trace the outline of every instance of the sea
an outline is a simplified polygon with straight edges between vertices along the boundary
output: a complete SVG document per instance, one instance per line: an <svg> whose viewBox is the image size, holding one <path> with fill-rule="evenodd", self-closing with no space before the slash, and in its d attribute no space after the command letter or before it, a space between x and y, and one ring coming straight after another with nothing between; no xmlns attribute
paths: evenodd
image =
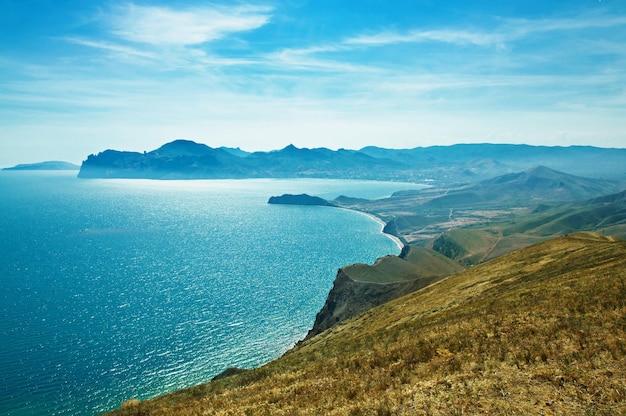
<svg viewBox="0 0 626 416"><path fill-rule="evenodd" d="M306 193L332 199L340 195L374 199L390 195L393 191L421 188L418 184L366 181L299 179L202 180L170 181L76 178L76 172L30 172L0 171L0 415L94 415L120 407L120 403L133 397L141 400L205 382L229 367L253 368L279 357L306 335L326 298L339 268L355 262L372 263L379 257L401 251L396 242L382 233L382 225L366 215L345 209L314 206L268 205L268 197L288 193Z"/></svg>

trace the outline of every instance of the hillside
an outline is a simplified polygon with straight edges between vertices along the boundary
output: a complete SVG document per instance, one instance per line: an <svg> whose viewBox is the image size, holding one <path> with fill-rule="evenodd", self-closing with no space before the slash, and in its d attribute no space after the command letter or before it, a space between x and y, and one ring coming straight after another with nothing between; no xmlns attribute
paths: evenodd
<svg viewBox="0 0 626 416"><path fill-rule="evenodd" d="M307 335L307 339L343 321L377 306L427 286L464 269L460 264L435 251L419 247L413 247L405 246L400 256L389 255L379 259L372 265L358 263L344 267L340 269L324 305L317 315L313 326Z"/></svg>
<svg viewBox="0 0 626 416"><path fill-rule="evenodd" d="M626 242L596 234L584 233L559 238L526 248L465 271L372 310L320 334L263 367L141 403L131 402L113 415L261 415L294 414L363 415L549 414L626 414Z"/></svg>
<svg viewBox="0 0 626 416"><path fill-rule="evenodd" d="M444 195L428 201L427 205L450 207L458 209L480 205L494 207L528 206L533 204L581 200L614 192L619 188L617 184L601 180L581 177L554 170L544 166L536 166L530 169L517 173L508 174L489 179L457 189L451 189Z"/></svg>
<svg viewBox="0 0 626 416"><path fill-rule="evenodd" d="M467 266L482 262L523 247L565 234L581 231L591 231L615 236L626 239L626 191L572 203L549 206L540 205L534 209L517 211L514 215L510 214L492 218L488 222L450 229L433 239L427 246Z"/></svg>
<svg viewBox="0 0 626 416"><path fill-rule="evenodd" d="M359 200L341 197L334 202L343 207L364 211L377 216L388 223L385 231L395 235L406 243L416 245L428 245L435 238L449 230L516 220L536 210L538 206L560 208L566 203L593 200L622 190L620 182L581 177L551 169L544 166L536 166L521 172L507 174L465 185L445 187L435 187L417 191L400 191L387 198L376 200ZM564 228L565 232L587 230L589 228L575 227ZM483 239L491 240L491 237L484 235L475 237ZM459 258L450 254L443 252L453 258ZM558 234L543 234L547 236Z"/></svg>

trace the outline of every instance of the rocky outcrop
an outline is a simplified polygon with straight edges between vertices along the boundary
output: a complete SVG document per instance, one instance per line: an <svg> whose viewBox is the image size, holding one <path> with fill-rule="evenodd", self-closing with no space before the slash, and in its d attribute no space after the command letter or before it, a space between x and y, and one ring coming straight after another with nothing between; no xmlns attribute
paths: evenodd
<svg viewBox="0 0 626 416"><path fill-rule="evenodd" d="M324 306L317 314L314 325L307 335L305 339L310 338L330 328L340 322L357 315L377 306L426 286L429 282L421 282L417 280L408 282L381 284L355 281L347 275L340 269Z"/></svg>
<svg viewBox="0 0 626 416"><path fill-rule="evenodd" d="M35 170L39 171L50 170L78 170L81 168L79 166L68 162L60 161L45 161L37 163L29 164L19 164L15 166L2 169L5 170Z"/></svg>
<svg viewBox="0 0 626 416"><path fill-rule="evenodd" d="M427 286L450 275L463 270L462 266L438 253L424 248L406 246L400 256L387 256L380 259L373 265L357 264L345 267L339 270L333 286L322 309L317 314L314 325L305 338L308 339L330 328L338 323L392 300Z"/></svg>
<svg viewBox="0 0 626 416"><path fill-rule="evenodd" d="M269 204L301 205L325 206L329 206L334 207L336 205L322 198L305 194L300 194L296 195L290 194L285 194L281 196L273 196L269 198L268 203Z"/></svg>

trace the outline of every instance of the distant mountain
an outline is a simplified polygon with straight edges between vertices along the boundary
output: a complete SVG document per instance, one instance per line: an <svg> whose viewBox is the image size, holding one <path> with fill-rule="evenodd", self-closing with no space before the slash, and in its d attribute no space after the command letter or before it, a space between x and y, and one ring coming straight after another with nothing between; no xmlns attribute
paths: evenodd
<svg viewBox="0 0 626 416"><path fill-rule="evenodd" d="M333 151L325 148L309 149L301 149L291 145L277 151L248 153L227 148L213 148L187 140L176 140L150 152L141 153L107 150L96 155L91 155L82 163L79 178L138 178L161 179L210 179L214 178L301 177L379 179L393 179L399 167L396 162L377 159L358 152L345 150Z"/></svg>
<svg viewBox="0 0 626 416"><path fill-rule="evenodd" d="M614 194L601 197L592 199L593 200L588 201L588 205L599 204L620 204L626 206L626 190L621 192Z"/></svg>
<svg viewBox="0 0 626 416"><path fill-rule="evenodd" d="M142 153L107 150L96 155L91 155L83 162L78 177L83 178L135 178L158 179L186 179L209 178L238 178L246 176L246 171L242 168L240 162L241 158L224 149L215 149L205 145L186 140L177 140L166 144L155 150Z"/></svg>
<svg viewBox="0 0 626 416"><path fill-rule="evenodd" d="M620 237L626 238L626 191L584 201L550 207L545 207L530 214L519 218L512 224L502 228L505 235L521 234L551 237L558 235L580 231L587 231L600 232Z"/></svg>
<svg viewBox="0 0 626 416"><path fill-rule="evenodd" d="M220 147L219 149L223 150L236 156L241 157L246 157L250 155L252 153L239 149L241 148L239 148Z"/></svg>
<svg viewBox="0 0 626 416"><path fill-rule="evenodd" d="M521 207L586 200L618 192L623 184L617 181L581 177L558 171L542 166L537 166L522 172L507 174L469 184L445 187L437 187L421 190L400 191L385 199L370 201L342 197L334 201L342 206L357 208L376 213L384 211L389 212L397 210L405 212L419 213L440 211L445 212L447 216L450 209L487 209Z"/></svg>
<svg viewBox="0 0 626 416"><path fill-rule="evenodd" d="M458 208L484 204L490 207L519 205L524 206L542 203L577 201L616 192L619 188L619 184L612 181L579 177L551 169L544 166L537 166L522 172L503 175L495 178L482 181L457 189L452 189L444 195L429 201L428 204Z"/></svg>
<svg viewBox="0 0 626 416"><path fill-rule="evenodd" d="M362 148L360 152L376 157L397 160L419 166L431 168L433 172L438 172L438 168L456 167L460 170L464 168L479 178L493 177L507 172L515 172L539 165L547 166L553 169L587 177L613 179L626 178L626 149L602 148L590 146L579 146L559 147L500 144L456 144L458 145L424 147L402 150L368 147ZM489 167L489 163L495 166Z"/></svg>
<svg viewBox="0 0 626 416"><path fill-rule="evenodd" d="M364 211L379 217L386 222L385 231L398 237L405 243L432 247L454 259L466 259L465 264L475 264L489 258L549 237L576 231L605 231L626 237L619 221L623 210L617 202L624 199L624 193L615 194L626 187L622 182L581 177L539 166L517 173L507 174L465 185L396 192L391 197L377 200L367 200L341 197L334 201L338 206ZM509 238L508 235L525 234L520 244L520 238ZM433 246L433 240L440 238L438 245Z"/></svg>
<svg viewBox="0 0 626 416"><path fill-rule="evenodd" d="M175 140L175 141L168 143L153 151L149 154L165 158L190 157L196 157L200 158L208 156L212 156L217 152L221 151L218 149L213 149L206 145L187 140Z"/></svg>
<svg viewBox="0 0 626 416"><path fill-rule="evenodd" d="M46 161L32 164L19 164L13 167L5 168L2 170L79 170L80 166L68 162L60 161Z"/></svg>
<svg viewBox="0 0 626 416"><path fill-rule="evenodd" d="M251 153L227 147L214 148L187 140L176 140L155 150L143 153L107 150L95 155L90 155L82 164L79 174L80 178L135 178L168 179L252 178L264 177L271 178L331 178L383 180L416 182L425 181L439 185L471 183L542 165L581 176L626 181L626 149L606 149L591 147L553 147L494 144L472 144L448 146L438 146L400 150L369 147L358 150L339 149L335 151L325 148L298 148L292 145L279 150Z"/></svg>

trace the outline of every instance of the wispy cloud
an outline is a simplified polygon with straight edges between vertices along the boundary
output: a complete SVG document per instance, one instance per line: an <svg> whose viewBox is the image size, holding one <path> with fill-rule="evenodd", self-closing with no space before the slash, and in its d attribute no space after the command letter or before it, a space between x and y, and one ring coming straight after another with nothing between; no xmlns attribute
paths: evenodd
<svg viewBox="0 0 626 416"><path fill-rule="evenodd" d="M483 46L500 45L503 41L503 35L496 33L476 32L460 30L426 30L424 31L415 30L404 33L388 32L383 32L376 34L359 36L345 40L343 43L347 45L376 46L380 46L398 43L409 43L438 42L465 45L469 44Z"/></svg>
<svg viewBox="0 0 626 416"><path fill-rule="evenodd" d="M131 4L117 10L111 19L112 33L119 38L127 41L160 46L179 45L177 46L197 45L220 39L229 34L256 29L268 23L270 19L270 8L257 6L237 6L233 7L215 6L208 6L179 10L163 7L143 6Z"/></svg>
<svg viewBox="0 0 626 416"><path fill-rule="evenodd" d="M338 57L333 58L332 55L344 51L348 51L351 49L343 45L329 45L325 46L320 46L304 48L289 48L267 54L263 58L263 64L284 70L299 70L329 72L336 72L351 73L358 72L362 73L376 71L376 69L357 62L353 62L344 58Z"/></svg>
<svg viewBox="0 0 626 416"><path fill-rule="evenodd" d="M605 29L620 26L626 26L626 17L620 16L615 17L601 16L564 19L496 19L499 24L489 31L483 30L440 29L432 30L428 29L422 30L415 29L403 32L393 31L383 31L376 33L356 36L342 41L343 45L374 47L405 43L423 43L430 42L461 45L489 46L504 47L506 43L522 39L527 36L549 32L560 32L591 29Z"/></svg>
<svg viewBox="0 0 626 416"><path fill-rule="evenodd" d="M533 20L527 19L506 19L501 29L508 33L509 38L518 38L529 34L551 32L610 28L618 26L626 26L626 17L622 16L583 16L585 17L562 19L557 18L549 19L537 19Z"/></svg>
<svg viewBox="0 0 626 416"><path fill-rule="evenodd" d="M74 37L67 37L64 39L68 42L83 46L104 50L110 52L123 58L132 57L136 57L154 59L158 56L155 53L124 45L109 42L97 41Z"/></svg>
<svg viewBox="0 0 626 416"><path fill-rule="evenodd" d="M211 4L190 8L175 9L170 7L144 6L131 3L113 8L99 14L100 23L106 31L96 38L74 36L62 38L67 42L105 52L107 57L126 64L152 65L158 71L181 69L189 71L202 71L209 67L248 65L256 63L258 58L248 56L220 55L212 52L210 43L236 36L242 33L256 29L270 22L272 7L249 5L224 6Z"/></svg>

